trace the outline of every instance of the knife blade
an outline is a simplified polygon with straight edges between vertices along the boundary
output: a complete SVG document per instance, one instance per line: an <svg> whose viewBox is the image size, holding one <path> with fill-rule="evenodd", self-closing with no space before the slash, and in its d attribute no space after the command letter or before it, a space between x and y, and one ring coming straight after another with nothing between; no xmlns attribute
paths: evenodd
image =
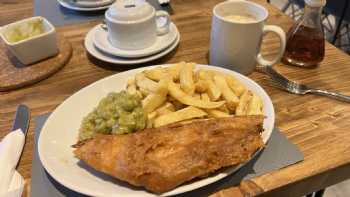
<svg viewBox="0 0 350 197"><path fill-rule="evenodd" d="M16 114L15 115L15 119L13 124L12 131L14 131L18 129L21 129L25 136L28 130L30 119L30 114L29 109L26 105L22 104L20 104L17 108Z"/></svg>

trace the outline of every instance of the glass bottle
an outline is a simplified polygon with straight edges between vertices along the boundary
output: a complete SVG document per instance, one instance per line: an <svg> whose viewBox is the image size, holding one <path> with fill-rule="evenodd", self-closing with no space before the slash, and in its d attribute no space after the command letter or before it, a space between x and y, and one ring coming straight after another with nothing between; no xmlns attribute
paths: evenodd
<svg viewBox="0 0 350 197"><path fill-rule="evenodd" d="M305 5L304 12L302 16L294 25L287 34L287 40L286 49L282 60L284 63L302 67L314 67L323 60L325 51L325 43L324 34L321 21L322 8L326 4L326 0L305 0Z"/></svg>

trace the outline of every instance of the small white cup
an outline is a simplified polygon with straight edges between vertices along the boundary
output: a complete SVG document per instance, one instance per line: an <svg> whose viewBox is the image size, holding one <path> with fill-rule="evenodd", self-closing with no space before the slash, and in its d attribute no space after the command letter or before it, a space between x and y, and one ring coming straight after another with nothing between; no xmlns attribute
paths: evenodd
<svg viewBox="0 0 350 197"><path fill-rule="evenodd" d="M168 13L164 11L157 11L148 3L143 0L136 0L130 1L122 0L120 1L118 0L106 11L105 16L108 30L108 34L109 40L113 46L122 49L130 50L134 50L143 49L149 47L155 43L157 37L165 34L169 32L169 26L171 21ZM161 17L165 18L165 22L158 27L157 22Z"/></svg>
<svg viewBox="0 0 350 197"><path fill-rule="evenodd" d="M247 75L253 72L257 63L263 66L269 66L279 62L284 52L286 43L285 32L280 27L272 25L265 25L265 22L268 16L268 11L262 6L252 2L241 0L232 0L217 4L214 8L213 13L211 34L210 53L209 61L211 65L221 66L232 69L245 75ZM280 49L278 55L271 61L264 59L260 52L260 48L263 35L268 32L272 32L278 35L280 39ZM233 22L224 18L230 15L250 15L257 20L253 22Z"/></svg>
<svg viewBox="0 0 350 197"><path fill-rule="evenodd" d="M0 36L8 48L16 57L22 64L27 65L31 64L52 56L56 55L59 51L57 43L57 37L55 28L46 18L39 16L35 16L37 17L33 17L25 19L0 27ZM34 21L40 21L43 27L44 32L38 35L27 38L16 42L11 42L8 38L8 36L15 31L29 30L25 28L27 24Z"/></svg>

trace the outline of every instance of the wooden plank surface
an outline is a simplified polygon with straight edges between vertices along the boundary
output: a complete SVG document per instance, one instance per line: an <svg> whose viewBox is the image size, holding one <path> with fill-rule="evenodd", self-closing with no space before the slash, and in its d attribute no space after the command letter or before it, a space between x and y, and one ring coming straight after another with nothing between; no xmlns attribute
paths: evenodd
<svg viewBox="0 0 350 197"><path fill-rule="evenodd" d="M276 113L276 124L291 141L298 146L305 156L305 161L277 171L243 182L239 186L218 192L212 196L237 196L241 195L256 196L299 196L324 187L337 183L350 177L350 105L348 104L322 97L310 95L302 96L289 94L271 86L270 80L265 76L259 73L253 73L250 77L256 81L265 89L272 99ZM9 132L17 104L23 103L29 106L33 116L53 111L62 101L83 87L106 76L135 67L113 66L96 60L87 55L83 46L84 36L97 22L89 22L77 25L62 27L58 29L74 46L73 57L65 67L51 77L34 85L18 90L0 93L0 139ZM191 61L206 64L209 45L210 26L213 6L221 1L215 0L172 0L172 6L175 12L171 17L178 27L181 34L180 46L171 54L159 60L144 65L168 63L183 61ZM350 95L350 57L331 45L326 44L326 58L317 69L303 69L277 64L276 69L289 78L312 86L341 92ZM0 0L0 26L32 15L32 0ZM31 175L31 162L32 158L34 121L32 121L24 151L19 167L19 171L29 182ZM279 25L286 30L291 26L292 20L273 7L260 0L253 0L268 8L270 15L267 23ZM264 40L263 47L264 55L275 55L278 48L278 38L269 35Z"/></svg>
<svg viewBox="0 0 350 197"><path fill-rule="evenodd" d="M60 52L59 54L54 56L30 65L31 66L26 66L21 63L9 50L6 50L6 46L4 42L0 41L0 63L1 67L0 74L0 91L6 91L18 89L27 86L31 85L39 81L47 78L56 72L64 66L69 60L72 54L72 47L69 41L68 41L62 36L58 35L58 49Z"/></svg>

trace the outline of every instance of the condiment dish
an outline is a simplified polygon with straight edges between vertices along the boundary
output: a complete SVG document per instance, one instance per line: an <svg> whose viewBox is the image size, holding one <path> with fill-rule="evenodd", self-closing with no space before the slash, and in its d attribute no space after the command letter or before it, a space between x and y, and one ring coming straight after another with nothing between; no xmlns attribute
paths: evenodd
<svg viewBox="0 0 350 197"><path fill-rule="evenodd" d="M26 65L32 64L33 63L55 55L58 53L57 39L55 27L46 19L43 17L38 16L21 20L1 27L0 30L0 36L4 42L7 47L20 62Z"/></svg>

